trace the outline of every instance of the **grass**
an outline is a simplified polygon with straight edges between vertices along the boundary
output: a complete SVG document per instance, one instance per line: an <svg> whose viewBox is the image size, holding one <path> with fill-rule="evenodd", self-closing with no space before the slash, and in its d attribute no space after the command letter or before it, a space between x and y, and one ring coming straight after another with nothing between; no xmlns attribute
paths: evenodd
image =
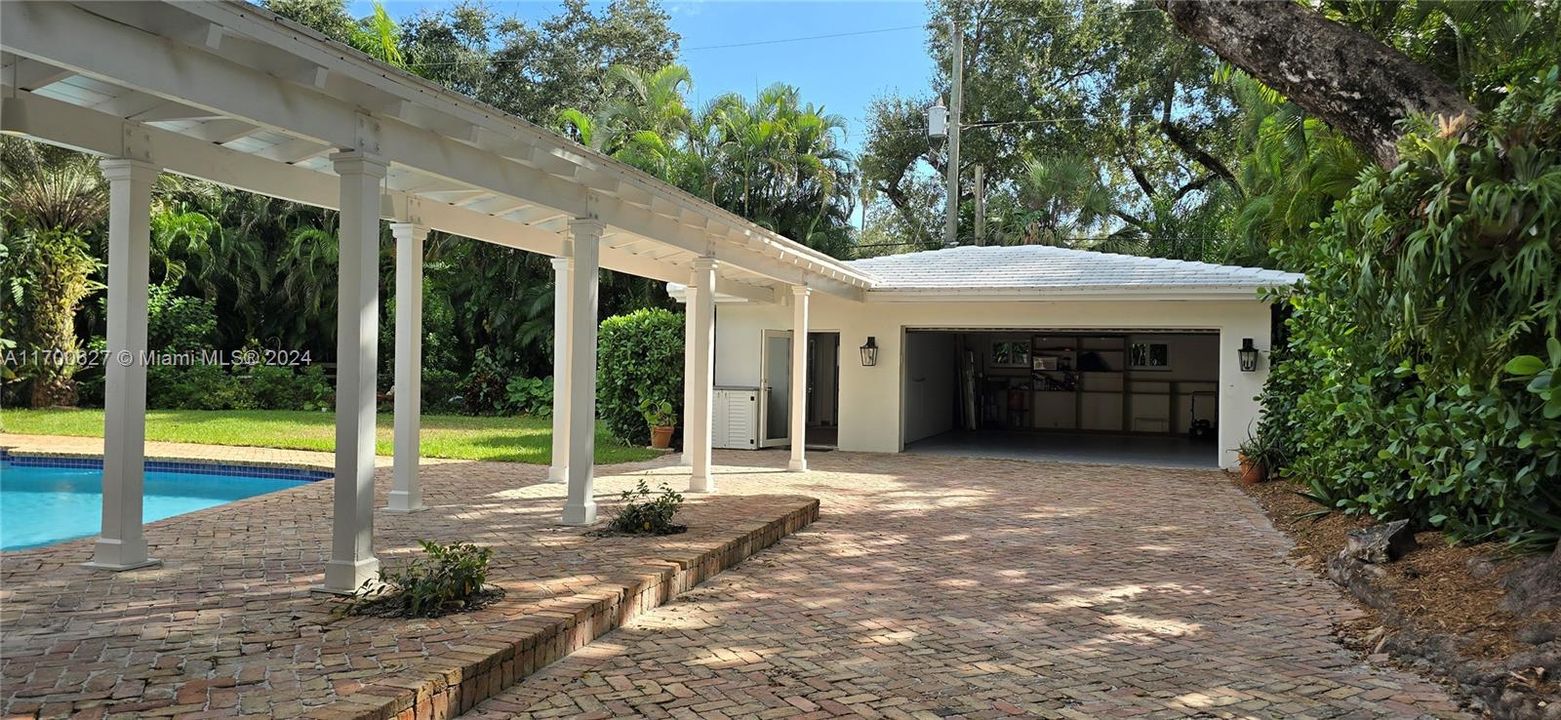
<svg viewBox="0 0 1561 720"><path fill-rule="evenodd" d="M147 412L146 440L306 450L330 452L334 450L334 414L327 412L263 410L233 411L153 410ZM548 464L551 458L551 419L531 417L478 417L443 415L423 415L421 429L421 454L425 457ZM0 432L25 434L102 437L104 426L104 411L89 409L29 410L11 408L0 412ZM647 459L660 454L650 449L626 446L598 427L596 442L596 463L607 464ZM380 455L392 455L392 416L380 413L377 420L376 452Z"/></svg>

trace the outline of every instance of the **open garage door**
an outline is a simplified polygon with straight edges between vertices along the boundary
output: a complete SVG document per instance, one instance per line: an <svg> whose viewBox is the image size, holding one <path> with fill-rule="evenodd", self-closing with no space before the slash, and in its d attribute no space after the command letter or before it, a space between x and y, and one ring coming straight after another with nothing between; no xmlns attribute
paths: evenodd
<svg viewBox="0 0 1561 720"><path fill-rule="evenodd" d="M1219 388L1218 333L1192 330L928 329L907 330L904 353L902 434L906 452L1081 462L1186 467L1216 467Z"/></svg>

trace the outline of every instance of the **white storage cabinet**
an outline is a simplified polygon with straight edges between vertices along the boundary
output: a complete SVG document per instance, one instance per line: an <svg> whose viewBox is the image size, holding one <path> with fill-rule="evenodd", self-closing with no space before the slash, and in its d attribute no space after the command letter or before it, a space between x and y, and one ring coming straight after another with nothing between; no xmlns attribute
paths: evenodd
<svg viewBox="0 0 1561 720"><path fill-rule="evenodd" d="M713 425L712 446L719 449L737 449L756 450L759 446L759 387L715 387L712 420Z"/></svg>

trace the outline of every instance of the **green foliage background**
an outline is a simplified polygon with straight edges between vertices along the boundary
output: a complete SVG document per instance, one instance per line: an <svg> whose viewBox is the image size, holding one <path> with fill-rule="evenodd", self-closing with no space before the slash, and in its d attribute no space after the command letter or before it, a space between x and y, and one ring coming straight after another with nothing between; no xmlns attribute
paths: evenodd
<svg viewBox="0 0 1561 720"><path fill-rule="evenodd" d="M1443 528L1459 539L1499 538L1544 549L1561 537L1561 403L1549 403L1547 364L1561 364L1561 175L1561 84L1554 69L1509 86L1505 100L1472 129L1418 127L1401 141L1402 163L1390 172L1364 171L1358 183L1304 239L1287 242L1275 251L1281 263L1309 273L1305 286L1282 297L1291 309L1289 343L1278 356L1264 398L1268 410L1259 434L1283 450L1285 474L1308 483L1315 498L1338 509Z"/></svg>

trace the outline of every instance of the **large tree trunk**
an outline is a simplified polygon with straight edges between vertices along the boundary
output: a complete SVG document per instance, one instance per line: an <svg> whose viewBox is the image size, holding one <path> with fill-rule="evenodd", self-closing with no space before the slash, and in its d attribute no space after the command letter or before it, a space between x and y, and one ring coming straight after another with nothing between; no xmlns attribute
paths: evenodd
<svg viewBox="0 0 1561 720"><path fill-rule="evenodd" d="M1222 58L1284 94L1288 98L1350 139L1353 143L1387 169L1397 163L1396 141L1402 133L1397 123L1414 113L1438 114L1450 119L1463 115L1472 121L1476 110L1457 88L1441 80L1432 71L1362 32L1327 19L1316 12L1289 0L1155 0L1182 34L1212 49Z"/></svg>

